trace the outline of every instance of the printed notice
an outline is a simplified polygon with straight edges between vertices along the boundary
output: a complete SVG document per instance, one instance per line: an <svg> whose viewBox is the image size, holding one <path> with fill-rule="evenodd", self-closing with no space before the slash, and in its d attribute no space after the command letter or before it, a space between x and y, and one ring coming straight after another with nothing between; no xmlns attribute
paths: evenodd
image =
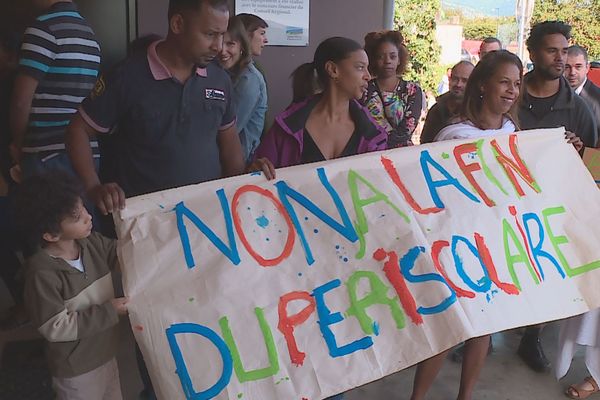
<svg viewBox="0 0 600 400"><path fill-rule="evenodd" d="M261 17L268 23L267 36L269 41L269 45L286 46L307 46L309 38L309 0L237 0L235 14L246 13L254 14Z"/></svg>

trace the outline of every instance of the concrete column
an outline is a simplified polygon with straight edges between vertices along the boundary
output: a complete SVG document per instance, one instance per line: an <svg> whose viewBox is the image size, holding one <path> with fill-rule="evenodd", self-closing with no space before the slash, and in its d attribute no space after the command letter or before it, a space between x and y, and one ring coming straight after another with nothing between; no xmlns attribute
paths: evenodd
<svg viewBox="0 0 600 400"><path fill-rule="evenodd" d="M384 0L384 9L383 24L384 28L390 30L394 29L394 21L395 1L393 0Z"/></svg>

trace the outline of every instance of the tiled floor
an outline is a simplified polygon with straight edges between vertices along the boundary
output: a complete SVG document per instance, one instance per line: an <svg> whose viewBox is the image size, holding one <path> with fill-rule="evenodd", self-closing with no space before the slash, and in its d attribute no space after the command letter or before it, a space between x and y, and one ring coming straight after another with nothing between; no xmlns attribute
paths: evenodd
<svg viewBox="0 0 600 400"><path fill-rule="evenodd" d="M528 369L515 354L521 336L516 331L494 334L494 351L488 358L474 394L474 400L543 400L566 399L563 392L567 382L571 383L583 378L585 373L583 361L579 355L575 360L571 371L563 381L557 382L552 373L544 374L538 374ZM347 396L347 400L370 399L383 399L406 400L410 398L410 393L415 367L354 390ZM456 398L460 376L460 366L447 360L428 398L434 400L452 400ZM553 358L555 354L554 345L557 339L557 324L552 324L546 328L543 334L543 341L548 356Z"/></svg>
<svg viewBox="0 0 600 400"><path fill-rule="evenodd" d="M563 391L567 383L578 381L585 376L585 369L580 353L574 361L572 369L567 377L561 382L557 382L552 373L540 374L530 371L515 354L520 337L517 330L493 335L494 351L488 358L474 396L474 400L543 400L564 399ZM375 399L409 400L414 371L413 367L378 381L353 390L346 395L346 400ZM123 320L120 325L122 337L118 356L124 400L137 400L142 387L135 360L133 335L127 321ZM434 400L452 400L456 398L460 376L460 365L447 361L427 398ZM17 340L28 340L37 336L35 330L30 327L24 327L10 332L0 332L0 359L5 343ZM558 323L547 325L543 333L543 343L549 357L553 360L557 337ZM4 308L7 304L1 285L0 288L0 308ZM0 391L0 400L21 400L19 399L6 399ZM600 399L600 394L596 396Z"/></svg>

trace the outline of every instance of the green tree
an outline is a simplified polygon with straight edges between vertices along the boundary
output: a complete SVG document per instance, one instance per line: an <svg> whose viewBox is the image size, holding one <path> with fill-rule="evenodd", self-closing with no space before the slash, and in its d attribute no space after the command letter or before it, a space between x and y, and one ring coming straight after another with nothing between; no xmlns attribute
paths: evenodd
<svg viewBox="0 0 600 400"><path fill-rule="evenodd" d="M395 25L403 34L410 57L410 62L404 79L417 81L424 91L430 90L435 91L441 77L439 64L440 56L440 48L435 38L436 24L436 17L440 9L440 0L395 0L395 15L394 19Z"/></svg>
<svg viewBox="0 0 600 400"><path fill-rule="evenodd" d="M581 46L587 49L591 60L596 60L600 59L600 0L536 0L532 17L532 25L538 22L550 20L560 20L564 21L572 26L573 43Z"/></svg>
<svg viewBox="0 0 600 400"><path fill-rule="evenodd" d="M482 40L488 37L496 37L499 23L498 19L494 18L478 17L480 18L464 19L463 22L463 34L465 39L472 40Z"/></svg>
<svg viewBox="0 0 600 400"><path fill-rule="evenodd" d="M443 21L451 18L454 17L458 17L461 21L464 17L464 14L462 10L458 8L449 8L445 7L441 9L440 15Z"/></svg>

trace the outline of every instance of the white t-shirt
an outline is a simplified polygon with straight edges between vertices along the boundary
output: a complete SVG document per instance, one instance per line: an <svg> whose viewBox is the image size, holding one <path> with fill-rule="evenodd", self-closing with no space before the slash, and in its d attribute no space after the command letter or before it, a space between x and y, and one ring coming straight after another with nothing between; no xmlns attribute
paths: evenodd
<svg viewBox="0 0 600 400"><path fill-rule="evenodd" d="M435 141L439 141L457 139L467 139L501 134L512 133L516 131L516 128L513 122L509 118L504 117L501 129L493 129L483 130L474 126L473 122L467 121L461 122L456 124L450 125L442 129L435 138Z"/></svg>
<svg viewBox="0 0 600 400"><path fill-rule="evenodd" d="M65 260L69 265L78 270L81 272L84 272L84 267L82 262L81 255L80 255L78 259L74 260Z"/></svg>
<svg viewBox="0 0 600 400"><path fill-rule="evenodd" d="M69 264L72 267L80 271L80 272L84 272L85 269L82 261L81 254L80 254L77 260L68 260L63 258L57 257L50 255L52 258L59 259L59 258L63 260Z"/></svg>
<svg viewBox="0 0 600 400"><path fill-rule="evenodd" d="M583 82L579 87L575 89L576 94L581 95L581 93L583 89L583 88L587 81L587 77L586 77Z"/></svg>

